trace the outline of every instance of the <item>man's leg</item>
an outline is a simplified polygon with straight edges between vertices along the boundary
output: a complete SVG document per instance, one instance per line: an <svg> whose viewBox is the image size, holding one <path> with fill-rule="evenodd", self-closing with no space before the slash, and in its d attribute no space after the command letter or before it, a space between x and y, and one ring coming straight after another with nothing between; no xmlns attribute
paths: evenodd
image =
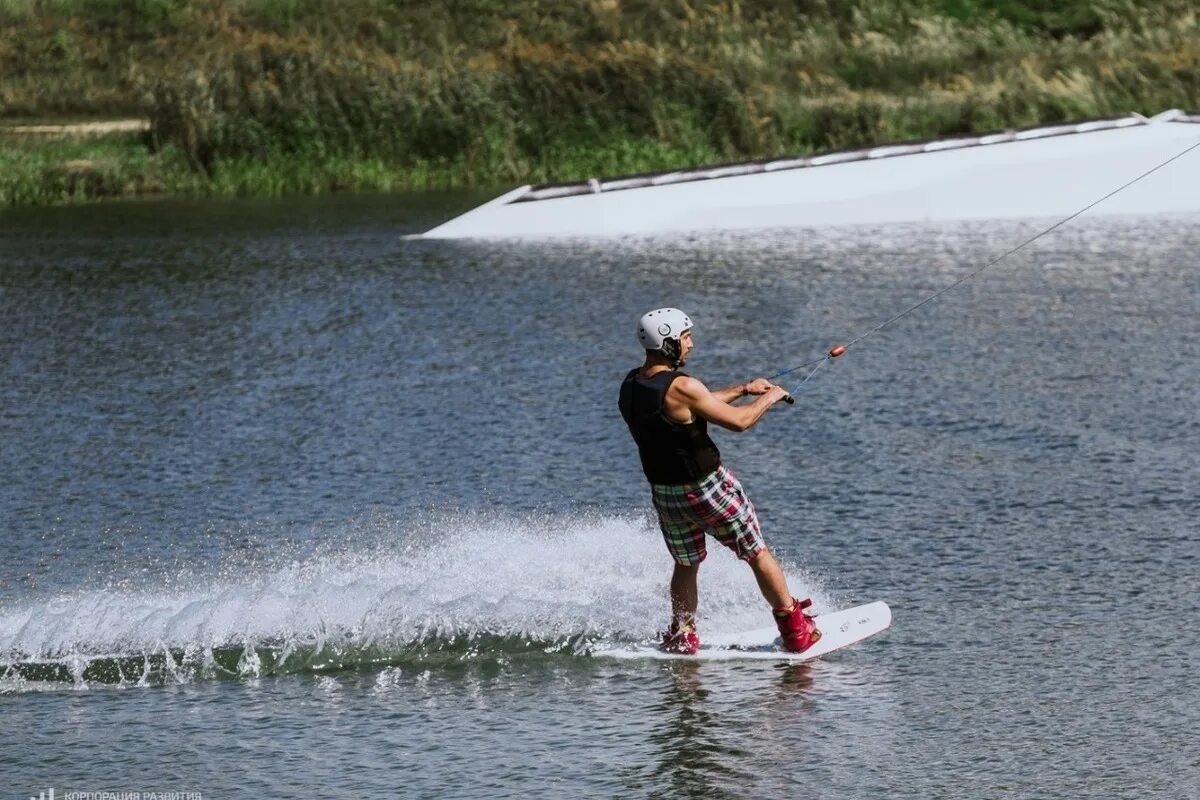
<svg viewBox="0 0 1200 800"><path fill-rule="evenodd" d="M771 605L776 622L779 627L784 649L793 652L804 652L822 636L812 618L805 614L805 609L811 605L811 600L796 601L791 594L782 570L773 555L765 547L750 563L763 596Z"/></svg>
<svg viewBox="0 0 1200 800"><path fill-rule="evenodd" d="M697 583L699 564L687 565L676 563L670 583L670 589L672 604L673 620L677 626L684 626L693 623L698 605L698 594Z"/></svg>
<svg viewBox="0 0 1200 800"><path fill-rule="evenodd" d="M760 590L773 609L790 609L793 604L793 598L782 570L772 553L765 548L749 562Z"/></svg>
<svg viewBox="0 0 1200 800"><path fill-rule="evenodd" d="M714 526L713 535L724 545L730 548L739 558L748 562L752 569L762 595L770 604L773 611L789 611L794 607L793 598L782 570L774 556L766 547L755 508L747 496L741 484L727 468L724 472L723 493L713 499L714 507L709 515L723 518L722 522Z"/></svg>

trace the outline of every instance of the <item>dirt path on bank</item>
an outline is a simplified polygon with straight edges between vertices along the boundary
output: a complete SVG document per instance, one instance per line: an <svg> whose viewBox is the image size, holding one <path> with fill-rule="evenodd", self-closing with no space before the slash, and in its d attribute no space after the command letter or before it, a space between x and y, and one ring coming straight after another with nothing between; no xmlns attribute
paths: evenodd
<svg viewBox="0 0 1200 800"><path fill-rule="evenodd" d="M115 133L137 133L149 130L150 122L145 119L120 119L58 124L16 124L0 122L0 133L27 135L66 136L80 136L101 135Z"/></svg>

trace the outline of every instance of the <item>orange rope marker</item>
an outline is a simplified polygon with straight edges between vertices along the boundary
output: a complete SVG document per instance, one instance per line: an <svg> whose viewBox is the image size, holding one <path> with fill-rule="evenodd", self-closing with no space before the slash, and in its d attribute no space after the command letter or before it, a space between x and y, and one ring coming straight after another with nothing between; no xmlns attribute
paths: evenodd
<svg viewBox="0 0 1200 800"><path fill-rule="evenodd" d="M830 348L828 355L831 358L836 358L844 354L847 348L846 345L838 344Z"/></svg>

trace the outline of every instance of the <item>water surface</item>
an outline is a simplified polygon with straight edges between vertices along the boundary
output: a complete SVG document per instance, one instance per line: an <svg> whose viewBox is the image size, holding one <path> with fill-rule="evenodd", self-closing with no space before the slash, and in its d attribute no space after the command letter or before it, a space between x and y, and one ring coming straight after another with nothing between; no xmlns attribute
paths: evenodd
<svg viewBox="0 0 1200 800"><path fill-rule="evenodd" d="M262 202L136 203L9 213L0 218L0 663L0 708L11 738L0 759L0 790L15 798L42 791L200 791L206 796L922 797L1200 797L1196 611L1200 353L1200 219L1082 219L858 344L746 435L716 434L724 457L748 488L797 593L811 593L821 611L882 598L894 608L895 627L880 638L815 664L613 662L594 651L650 638L666 622L668 559L652 523L635 452L614 405L620 377L638 361L633 325L642 310L672 303L697 321L691 371L716 386L791 367L855 337L1003 252L1045 223L870 227L547 243L406 240L473 198L409 196ZM763 626L768 617L747 570L714 546L702 574L701 634Z"/></svg>

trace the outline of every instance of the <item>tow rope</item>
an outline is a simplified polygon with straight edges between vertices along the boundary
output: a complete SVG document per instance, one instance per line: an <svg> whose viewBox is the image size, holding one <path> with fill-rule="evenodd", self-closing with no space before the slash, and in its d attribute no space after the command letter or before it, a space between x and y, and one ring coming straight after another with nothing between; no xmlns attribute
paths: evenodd
<svg viewBox="0 0 1200 800"><path fill-rule="evenodd" d="M891 317L845 344L835 344L823 356L782 370L768 377L770 381L808 367L814 367L796 386L785 399L789 404L794 403L794 395L828 362L841 356L848 350L879 331L927 304L960 285L974 278L986 270L1075 219L1100 204L1199 147L1199 140L1188 147L1050 226L1042 230L970 273L956 280L939 290Z"/></svg>

